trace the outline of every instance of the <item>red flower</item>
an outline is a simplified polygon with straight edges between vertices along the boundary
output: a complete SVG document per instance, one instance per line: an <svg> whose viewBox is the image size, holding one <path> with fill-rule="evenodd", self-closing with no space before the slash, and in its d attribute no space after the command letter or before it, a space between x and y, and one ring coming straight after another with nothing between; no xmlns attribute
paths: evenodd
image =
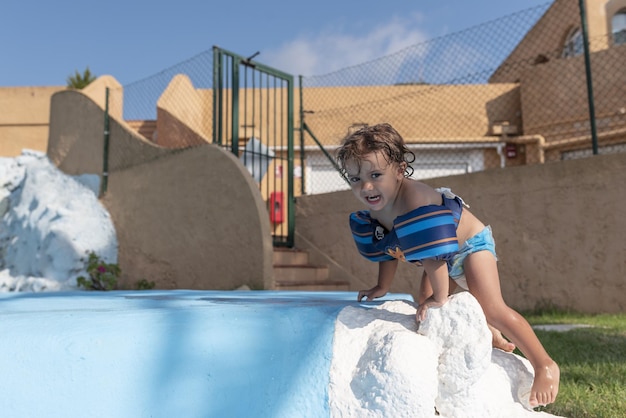
<svg viewBox="0 0 626 418"><path fill-rule="evenodd" d="M97 270L99 271L97 272L104 273L106 272L106 268L104 266L100 265L101 266L98 266Z"/></svg>

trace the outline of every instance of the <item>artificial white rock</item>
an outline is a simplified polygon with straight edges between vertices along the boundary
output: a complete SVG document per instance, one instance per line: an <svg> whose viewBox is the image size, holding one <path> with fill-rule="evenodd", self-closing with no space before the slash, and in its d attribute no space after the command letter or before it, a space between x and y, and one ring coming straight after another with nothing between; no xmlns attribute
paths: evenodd
<svg viewBox="0 0 626 418"><path fill-rule="evenodd" d="M438 353L432 342L416 333L415 309L409 302L395 301L369 307L346 307L339 314L336 322L330 376L329 403L332 417L361 417L365 418L384 417L430 417L434 415L437 392L437 375Z"/></svg>
<svg viewBox="0 0 626 418"><path fill-rule="evenodd" d="M506 353L491 347L491 335L480 305L471 294L464 292L452 296L444 306L428 310L426 319L418 327L415 319L416 307L409 301L390 301L375 305L350 306L343 309L336 322L330 378L329 400L332 417L433 417L436 410L440 417L523 417L552 415L530 409L527 402L533 377L532 369L526 359L511 353Z"/></svg>
<svg viewBox="0 0 626 418"><path fill-rule="evenodd" d="M0 278L0 291L30 291L75 289L77 276L85 274L85 262L88 252L94 252L103 260L110 263L117 261L117 240L113 224L108 213L90 188L57 169L42 152L26 151L17 158L0 158Z"/></svg>

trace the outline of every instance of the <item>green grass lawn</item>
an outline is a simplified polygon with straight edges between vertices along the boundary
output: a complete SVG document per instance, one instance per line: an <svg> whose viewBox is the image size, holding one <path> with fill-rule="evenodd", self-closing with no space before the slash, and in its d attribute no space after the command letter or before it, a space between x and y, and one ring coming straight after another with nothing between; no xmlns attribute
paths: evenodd
<svg viewBox="0 0 626 418"><path fill-rule="evenodd" d="M540 410L556 415L575 418L586 417L626 417L626 314L614 315L587 315L557 312L524 313L524 315L532 325L547 324L586 324L592 327L579 328L563 332L536 330L537 335L548 352L559 365L561 370L561 383L558 397L555 403Z"/></svg>

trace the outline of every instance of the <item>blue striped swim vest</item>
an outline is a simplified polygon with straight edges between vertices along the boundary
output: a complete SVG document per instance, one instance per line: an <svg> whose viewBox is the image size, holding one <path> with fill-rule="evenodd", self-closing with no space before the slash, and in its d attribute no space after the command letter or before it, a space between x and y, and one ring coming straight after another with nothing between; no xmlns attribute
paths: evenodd
<svg viewBox="0 0 626 418"><path fill-rule="evenodd" d="M430 205L417 208L395 219L393 228L389 232L375 219L371 218L369 211L358 211L350 215L350 225L355 243L361 255L372 261L378 262L390 260L396 258L403 261L420 264L422 260L430 258L448 261L459 249L456 231L463 207L462 199L454 195L450 197L442 195L442 205Z"/></svg>

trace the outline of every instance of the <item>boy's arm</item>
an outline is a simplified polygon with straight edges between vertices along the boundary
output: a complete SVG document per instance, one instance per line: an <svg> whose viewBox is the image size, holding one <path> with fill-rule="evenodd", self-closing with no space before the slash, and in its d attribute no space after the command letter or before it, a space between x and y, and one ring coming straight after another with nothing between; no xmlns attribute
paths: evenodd
<svg viewBox="0 0 626 418"><path fill-rule="evenodd" d="M423 262L424 269L432 287L432 298L436 301L445 303L449 294L449 281L448 270L446 262L432 259L425 259Z"/></svg>
<svg viewBox="0 0 626 418"><path fill-rule="evenodd" d="M449 282L447 265L445 261L439 261L432 259L424 259L423 263L425 275L429 280L432 290L432 295L420 304L417 311L417 320L422 322L425 318L427 309L430 307L436 307L441 306L447 302L449 293Z"/></svg>
<svg viewBox="0 0 626 418"><path fill-rule="evenodd" d="M358 301L362 301L363 297L367 297L367 301L371 301L375 298L382 297L388 292L396 272L398 263L397 259L379 262L378 284L374 287L368 290L360 290L358 296Z"/></svg>
<svg viewBox="0 0 626 418"><path fill-rule="evenodd" d="M433 295L433 292L429 277L424 269L421 279L418 294L418 298L417 303L420 304L424 303L427 299Z"/></svg>

